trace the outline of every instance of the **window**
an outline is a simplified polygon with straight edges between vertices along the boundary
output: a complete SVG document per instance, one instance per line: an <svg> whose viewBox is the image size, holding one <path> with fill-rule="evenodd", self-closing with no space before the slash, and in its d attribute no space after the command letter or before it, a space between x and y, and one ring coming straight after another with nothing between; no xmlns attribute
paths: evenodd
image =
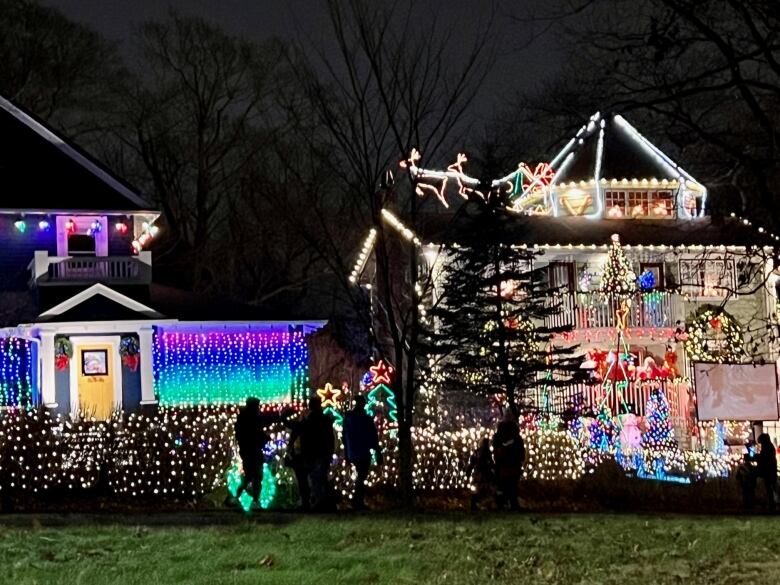
<svg viewBox="0 0 780 585"><path fill-rule="evenodd" d="M575 278L575 266L573 262L551 262L548 267L548 281L550 288L562 289L561 292L572 292L576 291Z"/></svg>
<svg viewBox="0 0 780 585"><path fill-rule="evenodd" d="M647 190L643 189L623 190L607 189L605 194L606 208L606 214L608 218L637 218L641 217L652 218L671 218L673 214L673 196L671 190Z"/></svg>
<svg viewBox="0 0 780 585"><path fill-rule="evenodd" d="M697 297L711 297L724 298L731 292L735 290L735 269L733 260L723 259L709 259L680 260L680 285L683 293Z"/></svg>

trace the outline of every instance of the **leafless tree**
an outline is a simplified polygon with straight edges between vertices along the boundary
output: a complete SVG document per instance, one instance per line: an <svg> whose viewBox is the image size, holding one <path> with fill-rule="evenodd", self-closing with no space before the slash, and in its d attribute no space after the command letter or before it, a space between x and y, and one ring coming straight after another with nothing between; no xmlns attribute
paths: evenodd
<svg viewBox="0 0 780 585"><path fill-rule="evenodd" d="M490 65L490 14L471 39L458 38L456 31L443 31L422 3L397 1L381 6L359 0L327 3L334 47L319 47L318 59L302 59L309 46L293 56L299 80L321 130L304 137L313 149L325 155L330 175L341 182L342 221L318 231L324 241L341 241L349 227L363 235L371 225L378 231L375 253L377 276L375 332L384 357L393 363L398 373L393 386L398 406L401 485L407 504L413 502L411 428L413 424L417 380L419 320L420 316L415 290L419 283L418 251L383 224L380 211L389 204L414 230L420 205L409 184L382 185L385 173L407 157L414 146L430 160L442 154L467 129L467 112ZM345 287L351 261L344 254L344 249L330 248L330 264L342 271Z"/></svg>
<svg viewBox="0 0 780 585"><path fill-rule="evenodd" d="M88 147L91 135L104 127L106 113L111 111L115 102L117 86L124 73L115 45L105 40L95 31L69 20L56 10L28 0L1 0L0 8L0 94L26 108L64 132L68 136Z"/></svg>

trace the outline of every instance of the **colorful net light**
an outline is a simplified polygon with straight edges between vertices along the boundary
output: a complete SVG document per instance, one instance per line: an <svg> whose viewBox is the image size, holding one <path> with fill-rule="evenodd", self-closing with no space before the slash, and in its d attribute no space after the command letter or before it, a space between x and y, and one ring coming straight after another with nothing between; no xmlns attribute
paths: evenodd
<svg viewBox="0 0 780 585"><path fill-rule="evenodd" d="M33 400L34 376L37 361L35 341L12 337L0 339L0 407L14 407L31 405Z"/></svg>
<svg viewBox="0 0 780 585"><path fill-rule="evenodd" d="M155 335L154 354L155 390L161 405L239 403L249 396L255 396L264 402L285 402L303 398L307 392L308 372L308 350L302 332L254 332L250 331L171 332L164 331Z"/></svg>

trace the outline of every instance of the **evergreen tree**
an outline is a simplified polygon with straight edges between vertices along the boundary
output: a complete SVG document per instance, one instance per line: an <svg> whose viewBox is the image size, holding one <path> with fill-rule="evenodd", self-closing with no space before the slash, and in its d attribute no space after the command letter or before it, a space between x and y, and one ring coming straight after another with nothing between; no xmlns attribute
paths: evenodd
<svg viewBox="0 0 780 585"><path fill-rule="evenodd" d="M574 348L563 348L553 342L554 335L568 331L572 327L548 327L544 319L556 313L560 305L555 290L548 288L545 269L534 266L539 253L513 244L512 227L516 220L497 197L486 202L466 203L452 231L441 297L429 313L432 318L430 329L426 334L429 341L428 353L441 357L440 379L450 388L459 388L482 394L503 394L512 411L531 410L528 392L532 389L545 387L547 393L580 377L579 360L574 357Z"/></svg>

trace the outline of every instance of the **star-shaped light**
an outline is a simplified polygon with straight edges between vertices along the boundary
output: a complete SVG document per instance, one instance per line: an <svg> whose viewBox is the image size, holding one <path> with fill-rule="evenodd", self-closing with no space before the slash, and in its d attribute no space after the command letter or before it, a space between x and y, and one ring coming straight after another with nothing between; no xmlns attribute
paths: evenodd
<svg viewBox="0 0 780 585"><path fill-rule="evenodd" d="M316 391L321 400L321 403L323 408L336 406L336 402L342 394L342 390L337 388L334 389L331 383L326 383L325 387Z"/></svg>
<svg viewBox="0 0 780 585"><path fill-rule="evenodd" d="M372 376L372 381L374 385L383 384L391 385L391 382L394 371L393 367L388 365L381 359L377 364L369 368Z"/></svg>

